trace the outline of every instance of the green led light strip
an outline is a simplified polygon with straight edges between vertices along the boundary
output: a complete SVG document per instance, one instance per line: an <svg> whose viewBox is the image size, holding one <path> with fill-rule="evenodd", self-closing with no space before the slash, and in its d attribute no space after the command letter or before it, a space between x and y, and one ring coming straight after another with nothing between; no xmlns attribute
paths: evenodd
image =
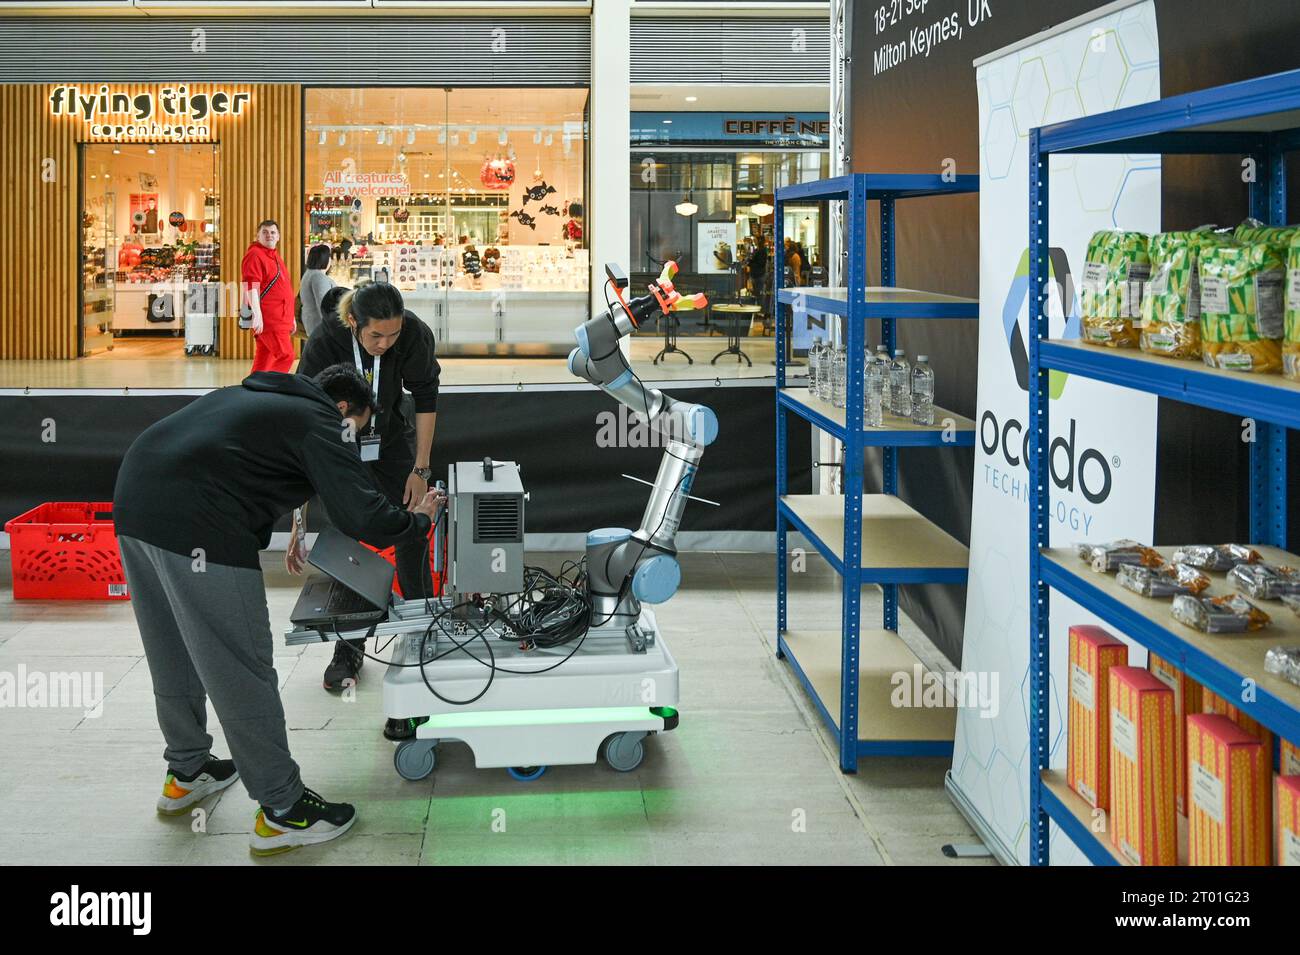
<svg viewBox="0 0 1300 955"><path fill-rule="evenodd" d="M586 708L446 713L432 716L424 726L437 728L478 727L496 727L518 725L545 725L635 721L644 721L657 718L645 707L611 707L607 708Z"/></svg>

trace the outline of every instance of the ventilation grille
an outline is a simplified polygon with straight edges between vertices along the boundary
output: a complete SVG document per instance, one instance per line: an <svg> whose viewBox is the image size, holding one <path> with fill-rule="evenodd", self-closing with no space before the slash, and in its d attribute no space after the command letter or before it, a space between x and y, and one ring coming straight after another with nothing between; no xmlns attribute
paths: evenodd
<svg viewBox="0 0 1300 955"><path fill-rule="evenodd" d="M686 27L673 33L671 43L664 40L664 20L657 18L634 18L631 23L631 83L669 83L731 84L830 83L830 27L828 17L811 17L691 18L679 22Z"/></svg>
<svg viewBox="0 0 1300 955"><path fill-rule="evenodd" d="M523 539L521 506L522 498L516 495L476 495L475 500L474 523L474 543L522 543Z"/></svg>
<svg viewBox="0 0 1300 955"><path fill-rule="evenodd" d="M586 17L504 17L493 14L474 17L265 17L256 19L212 17L58 17L0 18L0 57L6 83L177 82L227 81L357 86L587 86L590 79L590 19ZM191 30L203 28L207 54L193 55Z"/></svg>

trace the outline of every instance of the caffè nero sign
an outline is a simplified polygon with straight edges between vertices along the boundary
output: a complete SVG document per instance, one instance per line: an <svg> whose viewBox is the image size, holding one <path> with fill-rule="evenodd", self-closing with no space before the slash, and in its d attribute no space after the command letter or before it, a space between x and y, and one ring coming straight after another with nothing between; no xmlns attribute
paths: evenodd
<svg viewBox="0 0 1300 955"><path fill-rule="evenodd" d="M184 84L149 87L118 87L102 84L97 87L62 85L52 87L48 96L50 115L81 120L87 140L100 141L142 141L201 142L213 139L213 121L218 118L243 116L250 106L253 95L246 89L192 88Z"/></svg>

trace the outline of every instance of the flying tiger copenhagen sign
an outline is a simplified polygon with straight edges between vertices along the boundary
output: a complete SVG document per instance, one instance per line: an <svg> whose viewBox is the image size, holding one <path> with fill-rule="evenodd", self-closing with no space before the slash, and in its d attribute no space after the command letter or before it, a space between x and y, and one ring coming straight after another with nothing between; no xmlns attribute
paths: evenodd
<svg viewBox="0 0 1300 955"><path fill-rule="evenodd" d="M52 86L46 98L51 116L83 123L83 142L209 142L215 139L216 120L235 119L246 115L254 99L250 90L180 84L153 86L99 84L88 87L62 85Z"/></svg>

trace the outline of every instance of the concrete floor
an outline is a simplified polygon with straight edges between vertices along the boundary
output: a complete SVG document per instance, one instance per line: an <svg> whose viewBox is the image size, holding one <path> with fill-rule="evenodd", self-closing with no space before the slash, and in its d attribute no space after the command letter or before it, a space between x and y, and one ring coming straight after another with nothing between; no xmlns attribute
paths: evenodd
<svg viewBox="0 0 1300 955"><path fill-rule="evenodd" d="M978 841L942 790L949 759L865 759L856 777L840 773L832 739L787 666L774 659L775 604L771 555L685 553L683 591L658 611L661 628L681 667L681 726L648 741L646 759L637 771L622 775L600 765L554 767L535 783L518 783L501 770L476 770L466 746L445 743L432 779L405 783L392 769L392 745L380 737L382 664L367 662L353 704L323 691L320 677L332 651L326 646L286 647L277 638L275 660L288 719L290 746L308 784L329 798L355 803L360 815L353 831L335 843L253 861L246 845L256 806L239 783L206 803L203 818L165 819L153 811L164 773L149 676L128 602L13 602L7 552L0 554L0 671L102 671L106 696L101 717L87 718L77 709L0 708L0 858L9 863L148 864L198 863L284 865L361 864L991 864L990 860L947 860L940 846ZM838 628L838 581L820 562L799 577L791 613L805 627ZM285 622L299 585L279 567L280 554L264 554L273 622ZM215 715L209 715L216 753L229 756ZM864 616L878 612L879 594L864 589ZM561 554L537 562L558 565Z"/></svg>

